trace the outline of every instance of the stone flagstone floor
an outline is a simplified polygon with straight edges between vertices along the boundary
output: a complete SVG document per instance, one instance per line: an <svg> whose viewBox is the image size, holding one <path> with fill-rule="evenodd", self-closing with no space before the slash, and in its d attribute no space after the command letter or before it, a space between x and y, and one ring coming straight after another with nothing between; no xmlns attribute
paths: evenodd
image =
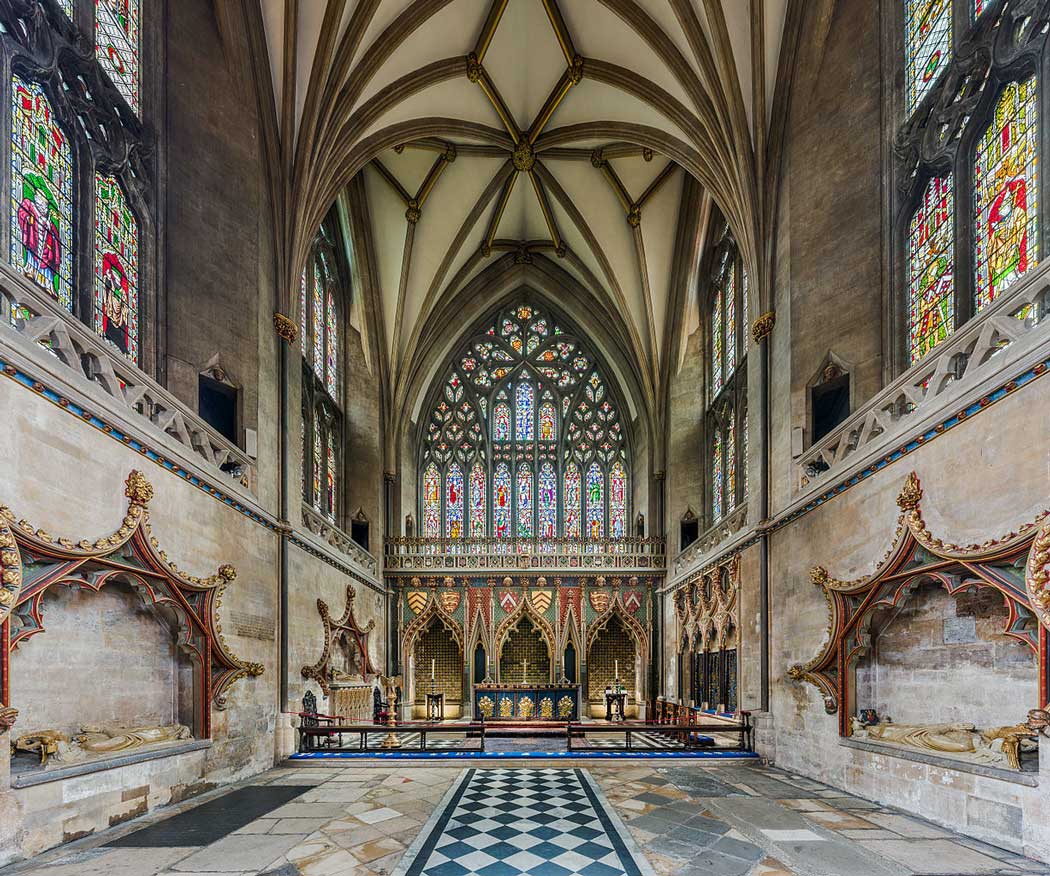
<svg viewBox="0 0 1050 876"><path fill-rule="evenodd" d="M490 830L506 854L470 857L469 868L458 862L471 854L434 829L469 773L459 764L312 766L276 769L232 789L224 789L1 870L0 876L335 876L397 876L417 870L430 876L518 876L563 876L567 873L597 876L632 873L631 856L638 855L638 872L672 876L939 876L1049 874L1049 867L817 783L749 760L695 764L635 761L612 764L557 761L545 772L541 763L519 761L475 768L481 787L539 787L537 775L563 773L581 777L574 791L525 795L504 794L505 808L483 807L485 830L460 830L462 837L475 837L473 848L494 848L476 837ZM582 825L583 855L565 853L575 840L544 844L528 834L547 818ZM590 785L594 802L613 811L614 818L604 819L577 792ZM470 827L470 821L452 820L450 811L442 830ZM428 857L440 845L452 850L451 855ZM629 855L604 851L618 848L618 832ZM507 815L501 823L489 817L495 813Z"/></svg>

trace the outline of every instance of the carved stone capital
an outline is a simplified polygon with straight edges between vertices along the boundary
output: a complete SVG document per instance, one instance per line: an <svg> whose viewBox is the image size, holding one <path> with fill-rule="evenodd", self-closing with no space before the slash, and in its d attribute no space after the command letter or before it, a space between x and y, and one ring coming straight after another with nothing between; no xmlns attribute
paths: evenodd
<svg viewBox="0 0 1050 876"><path fill-rule="evenodd" d="M760 315L753 323L751 329L752 336L755 343L759 343L771 333L775 325L776 319L775 311L769 311Z"/></svg>
<svg viewBox="0 0 1050 876"><path fill-rule="evenodd" d="M273 322L274 328L279 337L290 344L294 344L298 335L298 328L296 323L291 319L285 315L279 312L275 312L273 316Z"/></svg>

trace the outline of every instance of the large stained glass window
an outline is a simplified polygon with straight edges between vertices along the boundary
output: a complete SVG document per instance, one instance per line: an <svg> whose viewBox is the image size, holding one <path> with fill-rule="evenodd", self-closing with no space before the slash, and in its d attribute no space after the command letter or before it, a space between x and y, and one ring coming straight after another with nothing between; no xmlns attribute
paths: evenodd
<svg viewBox="0 0 1050 876"><path fill-rule="evenodd" d="M135 113L140 112L140 0L95 0L96 21L95 30L97 59L117 89Z"/></svg>
<svg viewBox="0 0 1050 876"><path fill-rule="evenodd" d="M466 337L433 393L430 416L423 426L420 468L437 465L445 496L453 463L470 476L465 499L471 537L494 536L501 538L618 537L628 535L629 505L629 463L627 439L618 404L585 340L535 305L523 304L504 308ZM614 467L622 503L610 510L609 497ZM614 528L608 516L614 512L620 517Z"/></svg>
<svg viewBox="0 0 1050 876"><path fill-rule="evenodd" d="M73 0L58 0L60 7L71 20L73 17Z"/></svg>
<svg viewBox="0 0 1050 876"><path fill-rule="evenodd" d="M600 538L604 536L605 509L604 504L604 474L599 466L595 461L587 471L586 496L587 530L589 538Z"/></svg>
<svg viewBox="0 0 1050 876"><path fill-rule="evenodd" d="M526 463L519 465L517 475L517 536L523 538L531 538L534 534L533 509L534 501L533 493L534 489L534 480L531 466Z"/></svg>
<svg viewBox="0 0 1050 876"><path fill-rule="evenodd" d="M535 420L534 401L534 388L529 382L522 382L517 387L515 397L515 441L531 441L534 437L534 424Z"/></svg>
<svg viewBox="0 0 1050 876"><path fill-rule="evenodd" d="M581 478L580 471L575 463L570 463L566 468L564 478L565 482L564 501L565 536L569 538L582 538L581 513Z"/></svg>
<svg viewBox="0 0 1050 876"><path fill-rule="evenodd" d="M554 466L549 462L544 462L540 469L539 476L538 517L538 535L543 538L553 538L557 536L557 476Z"/></svg>
<svg viewBox="0 0 1050 876"><path fill-rule="evenodd" d="M921 203L912 217L908 232L909 348L911 361L918 360L954 330L954 265L953 192L951 176L931 178L923 193Z"/></svg>
<svg viewBox="0 0 1050 876"><path fill-rule="evenodd" d="M139 236L138 223L127 202L120 184L112 178L97 173L95 221L96 231L93 323L95 331L133 361L138 360Z"/></svg>
<svg viewBox="0 0 1050 876"><path fill-rule="evenodd" d="M428 538L438 538L440 534L440 474L436 465L430 464L425 470L423 480L423 517L422 536Z"/></svg>
<svg viewBox="0 0 1050 876"><path fill-rule="evenodd" d="M313 504L318 510L322 510L322 435L321 420L319 412L315 410L313 420L313 450L312 483L313 487L312 498Z"/></svg>
<svg viewBox="0 0 1050 876"><path fill-rule="evenodd" d="M724 365L723 312L721 288L716 287L713 299L711 314L711 360L712 388L713 394L717 395L724 383L723 369Z"/></svg>
<svg viewBox="0 0 1050 876"><path fill-rule="evenodd" d="M301 276L300 303L300 315L299 332L301 347L301 351L304 358L306 357L308 349L308 339L309 333L307 329L307 273L305 267Z"/></svg>
<svg viewBox="0 0 1050 876"><path fill-rule="evenodd" d="M12 130L11 143L12 215L11 232L13 265L31 280L43 288L68 311L73 307L72 263L73 259L73 162L71 146L64 132L56 122L52 108L41 86L14 75L12 79Z"/></svg>
<svg viewBox="0 0 1050 876"><path fill-rule="evenodd" d="M447 472L445 480L446 488L445 510L446 522L445 534L447 538L456 539L463 537L464 494L463 489L463 477L462 472L458 464L452 463Z"/></svg>
<svg viewBox="0 0 1050 876"><path fill-rule="evenodd" d="M509 466L505 463L501 463L496 468L493 481L493 523L494 533L497 538L509 538L511 534L511 524L512 490Z"/></svg>
<svg viewBox="0 0 1050 876"><path fill-rule="evenodd" d="M974 158L974 310L978 311L996 299L1019 277L1036 264L1038 253L1038 118L1038 92L1036 78L1032 76L1024 81L1013 82L1004 87L995 105L993 120L978 141Z"/></svg>
<svg viewBox="0 0 1050 876"><path fill-rule="evenodd" d="M324 380L324 320L325 316L324 305L324 283L322 275L320 260L314 262L313 275L312 304L313 318L313 370L319 380Z"/></svg>
<svg viewBox="0 0 1050 876"><path fill-rule="evenodd" d="M325 434L326 480L326 510L329 517L334 519L336 512L337 498L336 460L334 431L330 425Z"/></svg>
<svg viewBox="0 0 1050 876"><path fill-rule="evenodd" d="M717 428L712 445L711 467L712 487L712 514L714 521L720 520L723 514L724 479L723 472L723 440L721 430Z"/></svg>
<svg viewBox="0 0 1050 876"><path fill-rule="evenodd" d="M337 393L338 359L338 334L337 311L333 292L330 287L326 292L325 324L325 345L326 349L325 366L325 382L327 390L332 397L336 399Z"/></svg>
<svg viewBox="0 0 1050 876"><path fill-rule="evenodd" d="M487 528L486 509L486 485L487 479L485 467L479 462L475 462L471 469L470 482L470 537L485 537Z"/></svg>
<svg viewBox="0 0 1050 876"><path fill-rule="evenodd" d="M725 369L727 377L732 375L736 367L736 301L737 295L735 262L728 264L726 271L725 294Z"/></svg>
<svg viewBox="0 0 1050 876"><path fill-rule="evenodd" d="M609 479L609 535L613 538L623 538L627 533L626 473L622 463L616 462L610 470Z"/></svg>
<svg viewBox="0 0 1050 876"><path fill-rule="evenodd" d="M906 0L907 110L909 114L915 109L935 82L947 63L950 52L952 13L951 0Z"/></svg>
<svg viewBox="0 0 1050 876"><path fill-rule="evenodd" d="M734 412L730 409L725 412L725 431L726 435L725 444L726 457L725 462L725 504L727 513L732 512L736 505L737 475L736 438L735 421Z"/></svg>

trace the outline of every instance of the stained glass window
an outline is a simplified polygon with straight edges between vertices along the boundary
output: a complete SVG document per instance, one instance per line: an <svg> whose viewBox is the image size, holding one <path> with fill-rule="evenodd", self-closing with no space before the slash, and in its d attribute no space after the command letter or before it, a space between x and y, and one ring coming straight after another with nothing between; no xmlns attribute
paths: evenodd
<svg viewBox="0 0 1050 876"><path fill-rule="evenodd" d="M734 412L730 409L725 413L726 425L726 437L725 441L726 455L725 501L727 513L733 511L736 505L737 459L736 460L735 419Z"/></svg>
<svg viewBox="0 0 1050 876"><path fill-rule="evenodd" d="M749 303L749 282L747 272L742 270L741 273L742 280L741 303L741 322L744 340L744 353L746 354L748 339L750 335Z"/></svg>
<svg viewBox="0 0 1050 876"><path fill-rule="evenodd" d="M301 494L304 500L308 501L306 471L307 462L309 457L307 452L306 415L305 410L300 420L301 458L302 462L301 471Z"/></svg>
<svg viewBox="0 0 1050 876"><path fill-rule="evenodd" d="M337 500L335 438L333 429L329 427L326 431L326 452L327 512L329 517L335 518Z"/></svg>
<svg viewBox="0 0 1050 876"><path fill-rule="evenodd" d="M723 325L722 294L721 290L717 289L714 296L711 314L711 368L713 393L717 394L723 386Z"/></svg>
<svg viewBox="0 0 1050 876"><path fill-rule="evenodd" d="M325 316L324 305L324 284L320 264L315 261L313 268L313 292L312 296L313 316L313 339L314 349L313 364L314 372L319 380L324 380L324 320Z"/></svg>
<svg viewBox="0 0 1050 876"><path fill-rule="evenodd" d="M995 107L993 120L978 142L974 160L975 311L979 311L999 296L1019 277L1036 264L1038 253L1037 219L1038 211L1038 153L1037 82L1034 76L1026 80L1008 84L1001 93Z"/></svg>
<svg viewBox="0 0 1050 876"><path fill-rule="evenodd" d="M626 472L622 463L616 462L610 470L609 479L609 537L614 538L622 538L627 534L626 509Z"/></svg>
<svg viewBox="0 0 1050 876"><path fill-rule="evenodd" d="M555 406L551 402L546 402L540 407L539 418L539 440L544 441L555 441L557 438L557 415Z"/></svg>
<svg viewBox="0 0 1050 876"><path fill-rule="evenodd" d="M496 468L493 480L493 525L496 538L508 538L511 534L511 480L509 466L505 463L501 463Z"/></svg>
<svg viewBox="0 0 1050 876"><path fill-rule="evenodd" d="M484 537L486 533L486 474L484 466L479 462L475 462L471 470L470 479L470 537Z"/></svg>
<svg viewBox="0 0 1050 876"><path fill-rule="evenodd" d="M581 527L581 478L579 469L575 463L571 463L566 467L564 477L565 481L564 504L565 536L569 538L580 538L582 534Z"/></svg>
<svg viewBox="0 0 1050 876"><path fill-rule="evenodd" d="M557 476L553 465L549 462L544 462L540 469L539 480L538 514L539 524L538 535L543 538L554 538L557 533Z"/></svg>
<svg viewBox="0 0 1050 876"><path fill-rule="evenodd" d="M515 441L531 441L534 437L534 390L531 384L527 382L523 382L517 385L515 403L516 408L515 417Z"/></svg>
<svg viewBox="0 0 1050 876"><path fill-rule="evenodd" d="M587 474L586 496L587 516L587 530L589 538L602 538L604 534L604 521L605 517L604 498L604 474L596 462L589 467Z"/></svg>
<svg viewBox="0 0 1050 876"><path fill-rule="evenodd" d="M749 466L748 462L749 458L749 414L745 408L743 419L743 428L741 438L741 455L740 453L743 482L743 494L745 501L748 497L749 493L749 476L748 472Z"/></svg>
<svg viewBox="0 0 1050 876"><path fill-rule="evenodd" d="M316 508L321 509L322 461L322 450L321 423L319 414L315 410L313 420L313 491L312 495L313 503Z"/></svg>
<svg viewBox="0 0 1050 876"><path fill-rule="evenodd" d="M59 0L59 6L71 20L73 17L73 0Z"/></svg>
<svg viewBox="0 0 1050 876"><path fill-rule="evenodd" d="M493 420L494 424L493 431L493 437L495 441L510 441L510 410L508 405L504 403L500 403L495 406Z"/></svg>
<svg viewBox="0 0 1050 876"><path fill-rule="evenodd" d="M333 400L337 395L338 357L338 335L337 312L333 293L330 288L326 294L326 331L325 335L326 355L325 377L326 387Z"/></svg>
<svg viewBox="0 0 1050 876"><path fill-rule="evenodd" d="M135 113L140 112L140 0L95 0L96 22L95 29L97 59L117 89Z"/></svg>
<svg viewBox="0 0 1050 876"><path fill-rule="evenodd" d="M307 352L307 340L308 336L307 323L307 288L306 269L304 268L301 278L300 303L300 320L299 331L302 355L306 358Z"/></svg>
<svg viewBox="0 0 1050 876"><path fill-rule="evenodd" d="M39 83L24 81L15 75L12 82L12 138L11 142L12 200L12 264L26 276L42 287L70 312L73 306L72 271L73 160L70 144L54 117L52 108Z"/></svg>
<svg viewBox="0 0 1050 876"><path fill-rule="evenodd" d="M727 270L725 288L725 369L727 377L735 371L736 365L736 278L735 259L729 265Z"/></svg>
<svg viewBox="0 0 1050 876"><path fill-rule="evenodd" d="M422 536L428 538L438 538L440 534L440 476L437 466L432 463L425 470L423 480L423 519Z"/></svg>
<svg viewBox="0 0 1050 876"><path fill-rule="evenodd" d="M941 71L947 64L950 52L952 9L951 0L907 0L906 25L906 49L907 69L906 73L907 111L910 115L935 83Z"/></svg>
<svg viewBox="0 0 1050 876"><path fill-rule="evenodd" d="M723 439L721 429L716 427L712 449L711 467L712 475L712 519L717 522L723 516L723 496L724 492L723 475Z"/></svg>
<svg viewBox="0 0 1050 876"><path fill-rule="evenodd" d="M973 0L974 4L974 18L980 16L988 4L988 0Z"/></svg>
<svg viewBox="0 0 1050 876"><path fill-rule="evenodd" d="M531 466L526 463L519 466L517 473L517 533L519 537L530 538L534 536L533 506L533 496L534 482Z"/></svg>
<svg viewBox="0 0 1050 876"><path fill-rule="evenodd" d="M447 538L457 539L463 537L463 518L464 510L463 479L462 471L457 463L451 463L446 475L446 499L445 503L446 525L445 533Z"/></svg>
<svg viewBox="0 0 1050 876"><path fill-rule="evenodd" d="M911 219L908 235L909 345L911 361L916 361L949 335L954 329L954 262L953 199L952 177L946 176L931 179L925 189L919 206Z"/></svg>
<svg viewBox="0 0 1050 876"><path fill-rule="evenodd" d="M128 205L120 184L113 178L97 174L95 222L96 230L94 308L93 324L96 332L135 362L138 358L138 315L139 260L138 223Z"/></svg>

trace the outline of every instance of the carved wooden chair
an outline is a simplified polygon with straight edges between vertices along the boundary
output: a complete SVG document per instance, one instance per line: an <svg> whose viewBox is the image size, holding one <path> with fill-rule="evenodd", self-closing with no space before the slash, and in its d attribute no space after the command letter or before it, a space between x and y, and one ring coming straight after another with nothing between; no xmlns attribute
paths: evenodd
<svg viewBox="0 0 1050 876"><path fill-rule="evenodd" d="M378 686L373 689L373 722L379 724L388 724L390 711L388 701L383 699L383 695L381 690ZM394 706L396 719L397 710L401 703L401 699L402 695L400 686L396 690L396 697Z"/></svg>
<svg viewBox="0 0 1050 876"><path fill-rule="evenodd" d="M302 710L296 714L300 719L300 727L299 748L301 752L308 748L321 747L342 747L342 737L340 733L330 728L343 722L343 716L322 714L317 711L317 703L315 694L311 691L307 691L303 697ZM308 744L309 740L313 740L313 745Z"/></svg>

